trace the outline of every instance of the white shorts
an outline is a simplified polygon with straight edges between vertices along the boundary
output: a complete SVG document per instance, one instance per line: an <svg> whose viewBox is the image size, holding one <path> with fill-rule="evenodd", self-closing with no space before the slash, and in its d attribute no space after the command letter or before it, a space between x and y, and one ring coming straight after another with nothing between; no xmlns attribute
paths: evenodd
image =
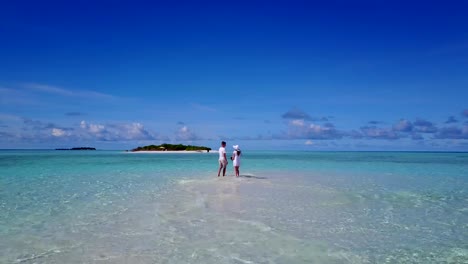
<svg viewBox="0 0 468 264"><path fill-rule="evenodd" d="M219 160L219 164L221 168L225 168L226 167L228 162L226 161L228 160L226 160L222 159L224 160Z"/></svg>

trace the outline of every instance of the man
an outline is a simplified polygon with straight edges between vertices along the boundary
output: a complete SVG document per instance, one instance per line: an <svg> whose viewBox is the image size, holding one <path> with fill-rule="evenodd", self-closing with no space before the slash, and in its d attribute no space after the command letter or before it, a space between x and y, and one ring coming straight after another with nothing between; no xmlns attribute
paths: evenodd
<svg viewBox="0 0 468 264"><path fill-rule="evenodd" d="M225 146L226 148L226 142L224 141L221 142L221 146L219 149L219 163L218 178L220 175L222 169L223 171L223 177L224 177L226 173L226 169L228 162L227 160Z"/></svg>

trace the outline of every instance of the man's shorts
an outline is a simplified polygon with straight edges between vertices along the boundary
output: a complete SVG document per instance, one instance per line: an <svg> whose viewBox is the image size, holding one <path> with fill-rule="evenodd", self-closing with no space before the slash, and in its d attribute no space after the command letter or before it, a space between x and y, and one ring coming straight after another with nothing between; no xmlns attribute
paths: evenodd
<svg viewBox="0 0 468 264"><path fill-rule="evenodd" d="M221 168L225 168L226 167L228 162L226 161L228 160L219 160L220 169Z"/></svg>

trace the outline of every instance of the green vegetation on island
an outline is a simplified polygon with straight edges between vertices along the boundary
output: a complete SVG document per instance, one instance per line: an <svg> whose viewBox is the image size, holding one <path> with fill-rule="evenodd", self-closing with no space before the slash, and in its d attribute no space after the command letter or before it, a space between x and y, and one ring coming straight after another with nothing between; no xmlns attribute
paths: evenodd
<svg viewBox="0 0 468 264"><path fill-rule="evenodd" d="M131 150L134 151L183 151L205 151L210 152L211 148L203 146L184 145L180 144L174 145L176 144L168 144L164 143L166 144L156 145L150 145L142 147L138 147L134 149Z"/></svg>
<svg viewBox="0 0 468 264"><path fill-rule="evenodd" d="M76 147L72 148L56 148L56 150L96 150L96 148L92 147Z"/></svg>

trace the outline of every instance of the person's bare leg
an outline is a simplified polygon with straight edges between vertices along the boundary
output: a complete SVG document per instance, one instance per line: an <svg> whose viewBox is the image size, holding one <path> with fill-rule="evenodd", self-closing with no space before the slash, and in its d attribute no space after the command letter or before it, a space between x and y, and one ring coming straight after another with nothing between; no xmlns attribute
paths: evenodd
<svg viewBox="0 0 468 264"><path fill-rule="evenodd" d="M223 168L221 164L218 170L218 176L219 178L222 168Z"/></svg>
<svg viewBox="0 0 468 264"><path fill-rule="evenodd" d="M226 172L226 167L228 166L224 166L223 173L223 178L225 176Z"/></svg>

